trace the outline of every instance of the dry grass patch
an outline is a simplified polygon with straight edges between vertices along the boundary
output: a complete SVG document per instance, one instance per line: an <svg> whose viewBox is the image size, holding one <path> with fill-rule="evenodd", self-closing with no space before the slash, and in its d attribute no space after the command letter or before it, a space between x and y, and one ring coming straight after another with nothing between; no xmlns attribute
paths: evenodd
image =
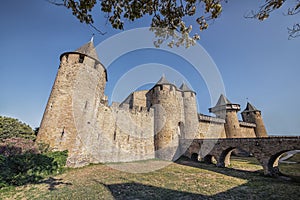
<svg viewBox="0 0 300 200"><path fill-rule="evenodd" d="M123 163L105 165L101 164L97 165L92 165L76 169L71 169L61 175L52 178L37 184L18 187L0 191L3 199L118 199L203 199L285 199L300 199L299 191L300 187L299 183L290 182L262 176L260 172L247 172L239 170L220 168L214 166L201 163L197 163L182 159L176 163L154 160L150 160L141 162ZM167 165L164 168L146 173L129 173L125 171L116 170L116 168L140 170L139 168L147 169L161 165ZM252 170L252 161L245 161L243 165L241 160L236 161L232 159L232 166L240 166L245 170L249 164Z"/></svg>

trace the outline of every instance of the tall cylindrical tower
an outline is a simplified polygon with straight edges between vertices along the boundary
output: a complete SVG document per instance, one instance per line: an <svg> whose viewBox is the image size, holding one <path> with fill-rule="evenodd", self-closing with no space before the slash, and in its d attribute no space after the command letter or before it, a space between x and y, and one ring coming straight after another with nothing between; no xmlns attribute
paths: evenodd
<svg viewBox="0 0 300 200"><path fill-rule="evenodd" d="M147 108L154 107L154 126L155 136L154 140L155 146L155 153L156 157L161 159L168 160L177 160L176 153L179 143L180 128L179 125L182 120L182 109L183 105L181 91L178 91L175 85L169 83L165 77L163 76L156 84L146 95L147 99Z"/></svg>
<svg viewBox="0 0 300 200"><path fill-rule="evenodd" d="M183 130L183 134L181 134L181 137L185 139L194 139L196 134L197 134L199 122L198 117L197 104L196 97L196 93L189 88L184 82L180 87L180 89L182 92L183 101L184 119Z"/></svg>
<svg viewBox="0 0 300 200"><path fill-rule="evenodd" d="M240 114L242 114L243 121L251 123L255 123L256 124L255 131L256 137L268 137L266 129L264 125L264 123L261 115L261 111L248 102L246 107L244 111Z"/></svg>
<svg viewBox="0 0 300 200"><path fill-rule="evenodd" d="M89 130L93 129L94 121L100 101L104 96L104 91L107 79L106 70L100 62L94 47L92 39L91 41L81 47L75 51L63 53L60 57L60 65L58 71L42 120L37 138L37 142L47 143L51 149L58 150L64 150L75 151L81 148L73 148L79 145L78 143L79 132L86 131L85 134L89 134Z"/></svg>
<svg viewBox="0 0 300 200"><path fill-rule="evenodd" d="M219 118L225 119L225 127L226 137L229 138L237 138L242 137L242 134L240 130L239 119L238 121L237 113L240 109L240 105L238 104L234 104L232 103L222 94L219 99L215 107L209 109L209 111L215 114Z"/></svg>

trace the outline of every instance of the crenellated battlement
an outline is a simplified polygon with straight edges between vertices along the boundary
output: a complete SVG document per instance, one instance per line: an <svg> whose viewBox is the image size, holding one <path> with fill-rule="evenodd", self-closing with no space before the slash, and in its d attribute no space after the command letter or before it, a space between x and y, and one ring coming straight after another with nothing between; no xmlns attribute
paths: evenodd
<svg viewBox="0 0 300 200"><path fill-rule="evenodd" d="M105 73L105 78L107 82L107 72L105 68L101 62L99 60L92 57L88 55L83 54L79 52L66 52L62 54L61 54L60 58L61 64L77 64L79 63L84 64L91 67L96 70L103 70Z"/></svg>
<svg viewBox="0 0 300 200"><path fill-rule="evenodd" d="M174 96L186 98L194 98L196 97L196 93L190 89L184 84L179 88L175 85L168 82L167 81L165 78L161 78L165 80L161 81L160 81L148 91L148 94L154 96Z"/></svg>
<svg viewBox="0 0 300 200"><path fill-rule="evenodd" d="M151 116L153 116L154 110L153 108L148 109L147 107L143 106L135 106L131 107L130 104L124 103L120 103L122 104L114 102L113 101L112 107L114 107L124 111L130 112L132 114L136 114L138 113L143 114L147 114Z"/></svg>

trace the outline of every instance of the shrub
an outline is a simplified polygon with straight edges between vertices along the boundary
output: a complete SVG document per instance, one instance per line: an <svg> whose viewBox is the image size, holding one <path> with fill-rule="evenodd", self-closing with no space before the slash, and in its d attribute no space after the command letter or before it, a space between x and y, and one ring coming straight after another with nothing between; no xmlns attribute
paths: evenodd
<svg viewBox="0 0 300 200"><path fill-rule="evenodd" d="M27 153L23 154L14 155L6 157L2 155L0 157L0 187L12 185L16 186L23 185L29 183L36 183L46 177L50 175L54 175L63 172L67 157L67 151L56 152L49 152L42 154Z"/></svg>
<svg viewBox="0 0 300 200"><path fill-rule="evenodd" d="M8 138L6 139L2 139L4 140L0 141L0 154L6 156L16 155L20 154L29 153L34 153L36 154L41 152L39 148L32 140L21 138Z"/></svg>
<svg viewBox="0 0 300 200"><path fill-rule="evenodd" d="M18 137L27 139L34 140L36 136L32 128L28 125L19 121L20 120L16 119L10 117L0 116L0 140L1 140L14 137Z"/></svg>

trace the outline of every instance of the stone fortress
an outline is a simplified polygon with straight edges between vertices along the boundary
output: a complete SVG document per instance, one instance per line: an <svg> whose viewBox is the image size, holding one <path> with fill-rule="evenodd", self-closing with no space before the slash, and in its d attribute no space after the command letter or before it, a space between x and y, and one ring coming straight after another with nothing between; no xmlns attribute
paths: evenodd
<svg viewBox="0 0 300 200"><path fill-rule="evenodd" d="M164 76L148 91L137 91L132 93L121 103L113 103L110 107L104 92L107 80L107 73L105 68L100 62L92 40L75 51L63 53L60 57L60 66L46 107L37 138L37 142L47 143L52 150L68 150L68 155L67 165L73 167L83 166L90 163L111 162L123 162L156 158L168 160L175 160L184 153L179 151L179 139L231 138L244 138L267 137L267 133L259 110L249 103L241 114L243 121L238 120L237 112L240 111L240 105L232 103L222 94L215 107L208 109L217 116L215 117L199 114L197 110L196 93L189 88L185 83L178 87L167 80Z"/></svg>

